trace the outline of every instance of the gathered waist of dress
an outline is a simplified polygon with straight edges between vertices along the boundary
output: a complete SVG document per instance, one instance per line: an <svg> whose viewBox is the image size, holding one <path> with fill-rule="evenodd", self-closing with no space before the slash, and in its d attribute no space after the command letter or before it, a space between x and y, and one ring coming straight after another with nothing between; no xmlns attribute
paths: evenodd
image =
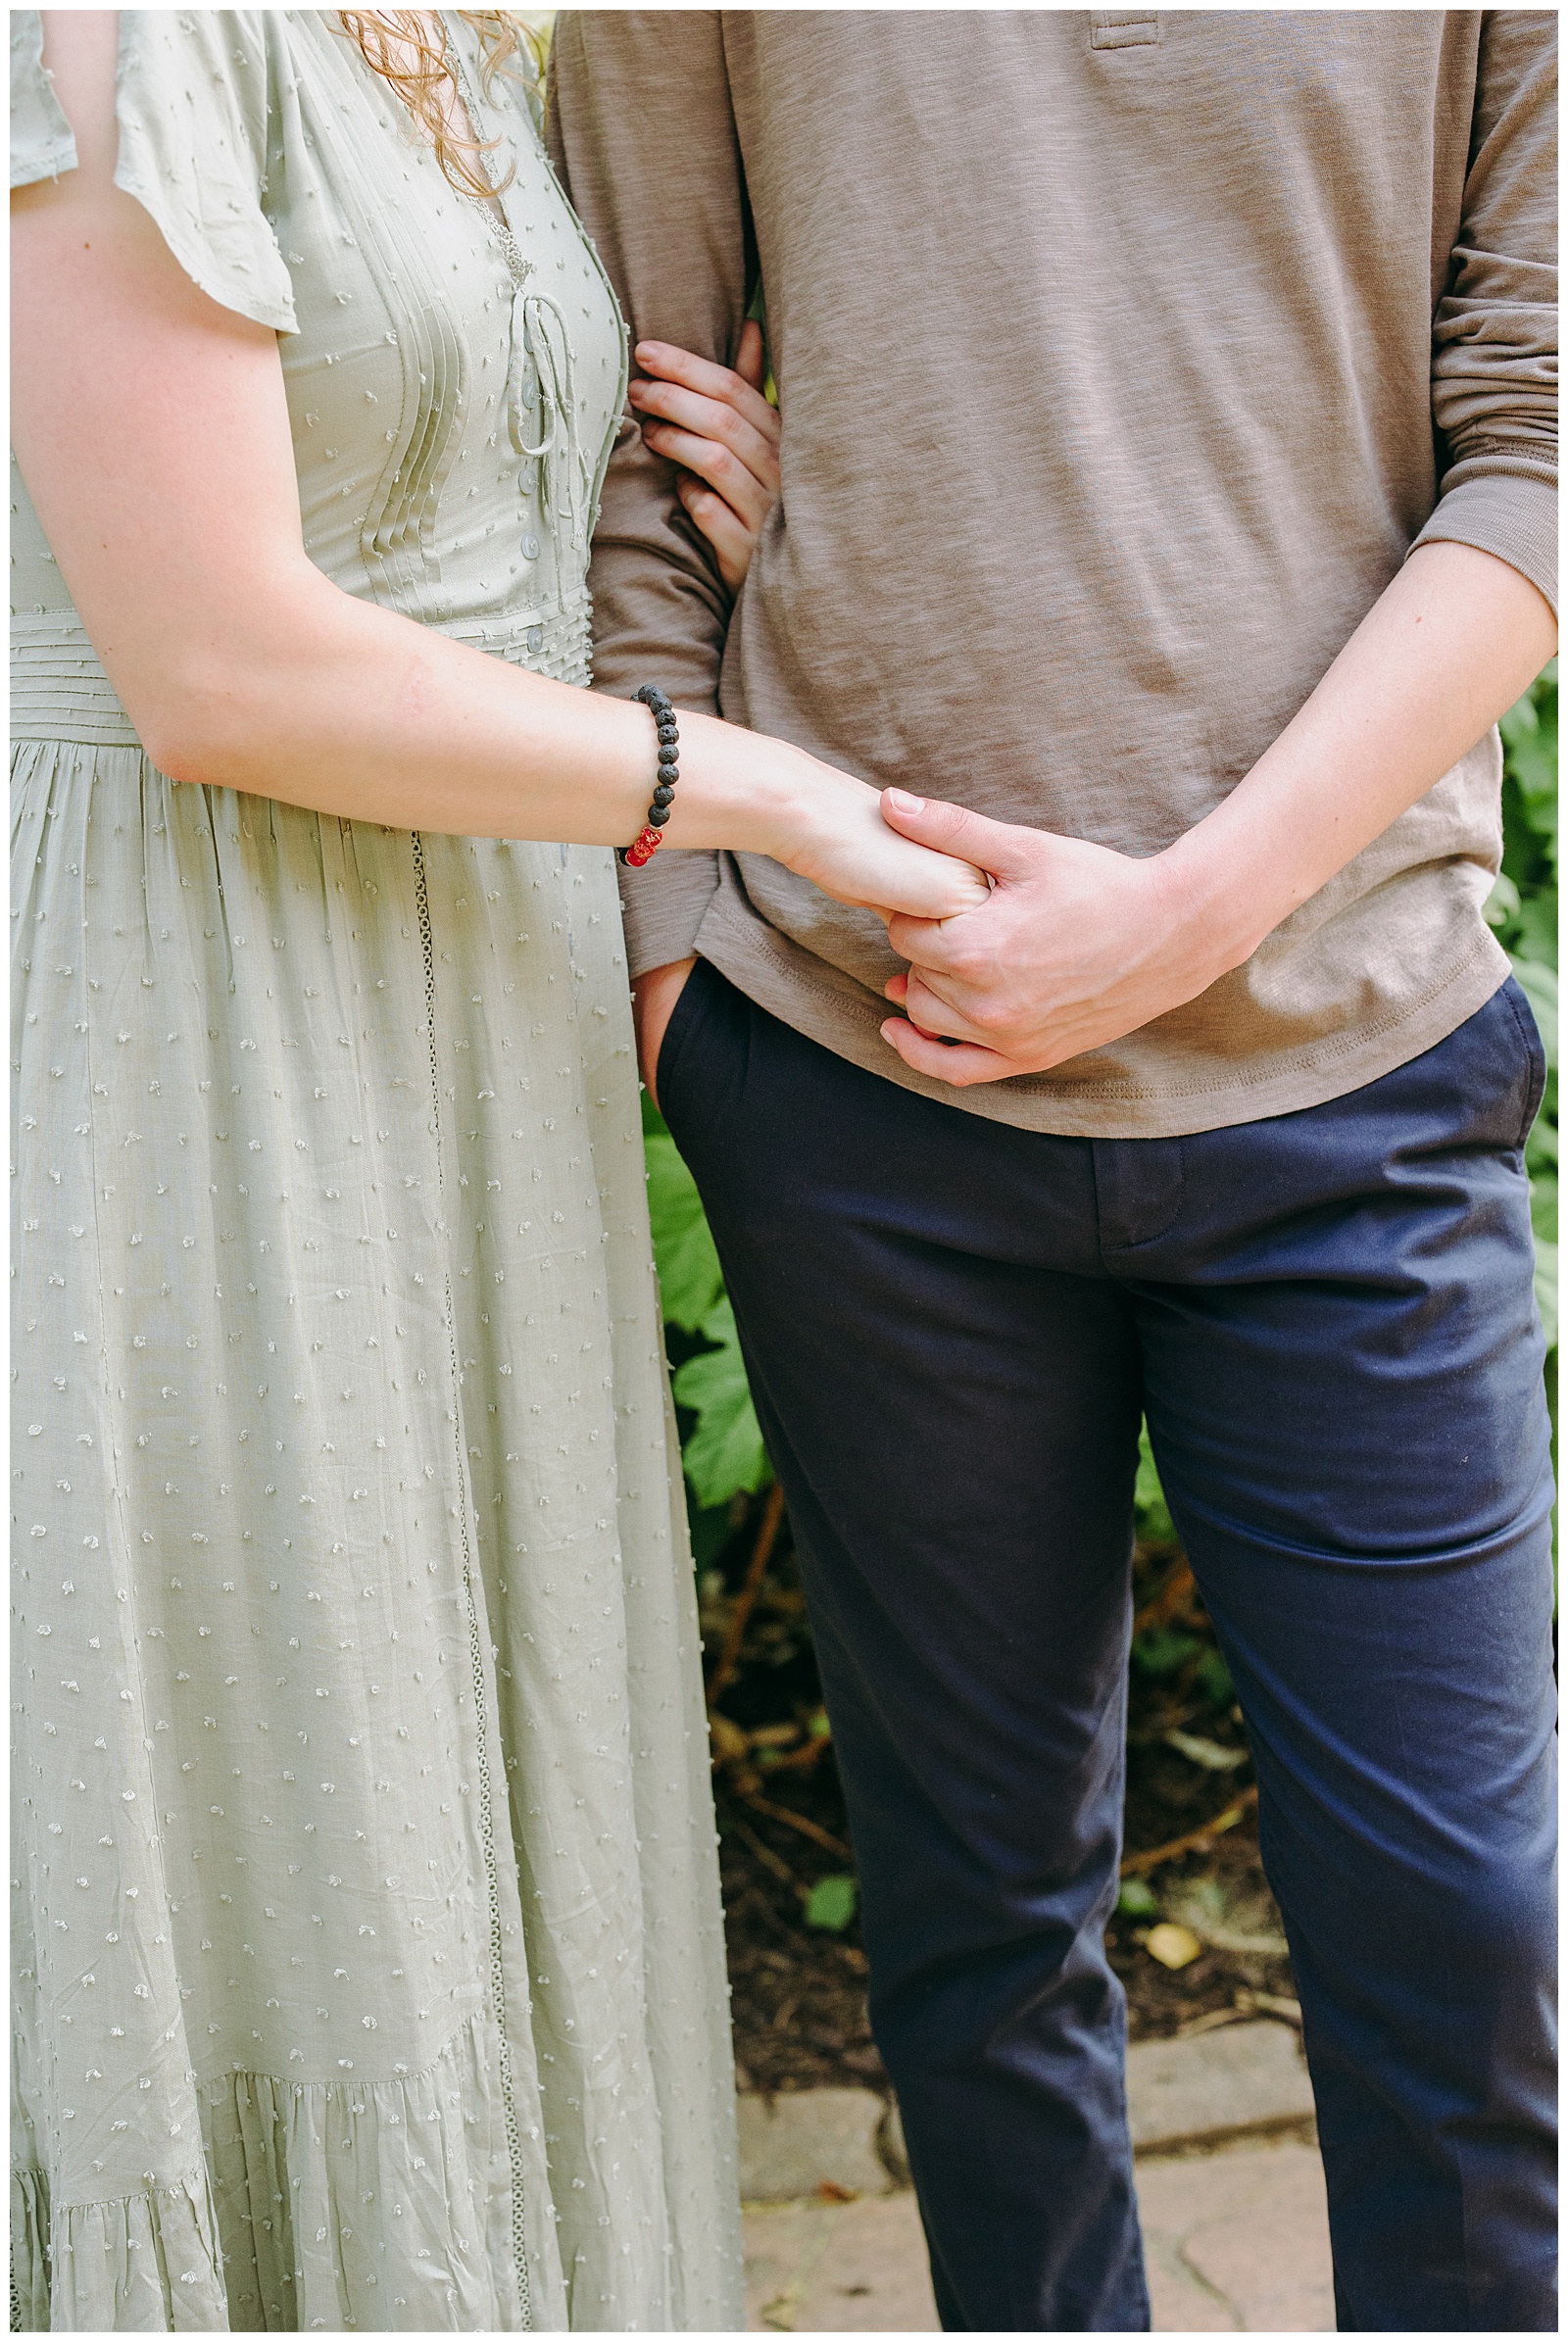
<svg viewBox="0 0 1568 2342"><path fill-rule="evenodd" d="M11 621L11 735L14 740L73 741L95 746L139 748L140 741L74 610L13 611ZM556 679L585 687L591 679L591 610L586 590L562 609L500 614L493 618L438 622L433 631Z"/></svg>
<svg viewBox="0 0 1568 2342"><path fill-rule="evenodd" d="M500 614L482 619L433 621L433 631L558 680L586 687L592 676L592 623L590 596L584 587L575 594L542 611L524 610Z"/></svg>
<svg viewBox="0 0 1568 2342"><path fill-rule="evenodd" d="M107 676L79 618L72 609L11 613L10 728L13 740L67 740L101 746L138 748L139 741L131 721Z"/></svg>

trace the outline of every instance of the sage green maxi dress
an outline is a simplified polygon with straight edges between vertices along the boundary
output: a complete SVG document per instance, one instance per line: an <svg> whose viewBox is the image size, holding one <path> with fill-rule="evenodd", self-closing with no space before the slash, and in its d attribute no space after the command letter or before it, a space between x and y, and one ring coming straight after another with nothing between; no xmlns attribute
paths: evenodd
<svg viewBox="0 0 1568 2342"><path fill-rule="evenodd" d="M609 852L406 833L166 779L143 756L14 476L15 1657L17 1828L14 2320L26 2329L609 2330L734 2327L741 2322L732 2076L690 1555L672 1483L624 964ZM146 206L182 267L217 301L278 331L310 556L340 586L498 657L581 684L589 674L588 531L625 382L624 335L610 287L547 167L520 89L479 90L475 35L446 17L480 128L498 139L513 258L485 207L453 191L403 108L324 13L122 13L119 182ZM13 17L13 183L71 170L75 160L29 14Z"/></svg>

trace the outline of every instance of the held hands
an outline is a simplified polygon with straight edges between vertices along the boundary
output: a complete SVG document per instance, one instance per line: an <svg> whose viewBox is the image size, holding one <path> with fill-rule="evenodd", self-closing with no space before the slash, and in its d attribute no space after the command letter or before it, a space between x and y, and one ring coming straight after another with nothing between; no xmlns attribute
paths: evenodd
<svg viewBox="0 0 1568 2342"><path fill-rule="evenodd" d="M875 910L885 921L906 918L923 931L939 932L941 923L977 911L991 897L986 874L958 855L962 849L934 848L902 834L885 820L882 802L874 789L812 758L801 756L803 789L787 809L777 842L768 848L775 857L840 903Z"/></svg>
<svg viewBox="0 0 1568 2342"><path fill-rule="evenodd" d="M761 394L764 371L763 337L755 319L743 327L734 370L659 341L639 341L634 357L648 378L631 382L627 399L643 420L644 443L678 466L676 491L692 521L711 543L724 583L735 593L745 579L764 522L779 490L780 415Z"/></svg>
<svg viewBox="0 0 1568 2342"><path fill-rule="evenodd" d="M1048 1069L1133 1031L1204 990L1235 960L1194 915L1166 856L1136 859L1082 840L993 821L955 805L889 789L880 800L884 819L907 839L985 867L996 882L985 903L958 917L936 921L894 915L888 942L912 967L885 987L908 1019L890 1018L880 1030L910 1068L958 1088Z"/></svg>

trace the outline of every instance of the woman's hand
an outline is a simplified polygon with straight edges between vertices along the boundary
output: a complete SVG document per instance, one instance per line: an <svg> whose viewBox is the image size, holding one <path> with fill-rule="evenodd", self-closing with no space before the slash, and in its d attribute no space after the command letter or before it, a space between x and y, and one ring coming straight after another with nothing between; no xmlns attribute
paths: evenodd
<svg viewBox="0 0 1568 2342"><path fill-rule="evenodd" d="M895 916L940 922L979 908L990 900L990 883L984 872L967 861L902 836L884 820L879 794L866 784L780 742L766 742L771 806L765 820L774 833L763 850L837 901L876 910L884 919ZM917 911L909 907L917 902L929 907Z"/></svg>
<svg viewBox="0 0 1568 2342"><path fill-rule="evenodd" d="M734 370L659 341L640 341L634 354L647 378L632 381L627 398L643 420L643 439L655 452L683 467L677 474L676 490L690 518L712 545L722 578L733 594L743 583L763 525L779 490L780 415L761 395L765 364L760 326L750 318L743 328Z"/></svg>
<svg viewBox="0 0 1568 2342"><path fill-rule="evenodd" d="M864 805L857 797L824 808L805 842L787 855L788 866L839 902L875 910L885 920L901 916L939 924L986 905L992 893L986 874L968 862L923 849L914 851L883 821L875 791L867 790ZM929 907L917 911L911 907L917 902Z"/></svg>

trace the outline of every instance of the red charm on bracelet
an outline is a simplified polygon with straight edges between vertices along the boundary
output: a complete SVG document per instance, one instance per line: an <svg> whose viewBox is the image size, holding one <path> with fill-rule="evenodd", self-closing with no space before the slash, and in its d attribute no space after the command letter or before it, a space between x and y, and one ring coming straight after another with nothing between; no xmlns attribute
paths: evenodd
<svg viewBox="0 0 1568 2342"><path fill-rule="evenodd" d="M669 817L669 809L678 776L678 726L672 705L659 685L646 684L632 696L648 707L656 721L659 759L657 781L645 825L630 847L615 850L617 860L623 865L637 869L647 864L661 844L662 830Z"/></svg>
<svg viewBox="0 0 1568 2342"><path fill-rule="evenodd" d="M636 839L623 853L623 860L627 866L640 867L646 864L662 842L662 830L646 825Z"/></svg>

